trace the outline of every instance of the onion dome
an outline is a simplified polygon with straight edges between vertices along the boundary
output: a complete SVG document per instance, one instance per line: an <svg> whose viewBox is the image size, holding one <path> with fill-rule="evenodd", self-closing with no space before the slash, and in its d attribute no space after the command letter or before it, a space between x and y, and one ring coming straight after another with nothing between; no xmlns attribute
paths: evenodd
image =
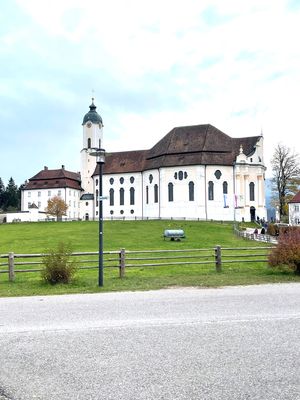
<svg viewBox="0 0 300 400"><path fill-rule="evenodd" d="M89 106L90 110L89 112L85 114L82 125L84 125L89 121L96 124L100 124L103 125L103 122L101 116L97 113L96 108L97 108L94 104L94 98L92 98L92 104Z"/></svg>

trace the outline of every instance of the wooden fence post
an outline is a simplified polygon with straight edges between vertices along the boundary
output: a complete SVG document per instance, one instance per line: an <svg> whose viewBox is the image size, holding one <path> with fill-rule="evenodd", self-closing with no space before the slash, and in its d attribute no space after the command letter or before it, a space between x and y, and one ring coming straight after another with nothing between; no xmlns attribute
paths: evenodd
<svg viewBox="0 0 300 400"><path fill-rule="evenodd" d="M215 260L216 272L220 272L222 271L222 267L221 252L221 246L217 245L215 248Z"/></svg>
<svg viewBox="0 0 300 400"><path fill-rule="evenodd" d="M9 281L14 281L15 277L14 268L14 253L12 252L10 252L8 256L9 277Z"/></svg>
<svg viewBox="0 0 300 400"><path fill-rule="evenodd" d="M119 257L119 275L120 279L124 278L125 274L125 250L124 248L120 250Z"/></svg>

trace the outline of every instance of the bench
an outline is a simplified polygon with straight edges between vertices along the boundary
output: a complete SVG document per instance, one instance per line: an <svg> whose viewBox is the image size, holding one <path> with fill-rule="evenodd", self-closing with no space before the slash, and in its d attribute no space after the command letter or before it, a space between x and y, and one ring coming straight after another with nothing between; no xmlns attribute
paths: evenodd
<svg viewBox="0 0 300 400"><path fill-rule="evenodd" d="M185 238L185 235L183 230L181 229L173 230L167 229L166 231L165 229L163 236L165 241L166 238L170 238L171 241L178 240L176 241L180 241L180 239Z"/></svg>

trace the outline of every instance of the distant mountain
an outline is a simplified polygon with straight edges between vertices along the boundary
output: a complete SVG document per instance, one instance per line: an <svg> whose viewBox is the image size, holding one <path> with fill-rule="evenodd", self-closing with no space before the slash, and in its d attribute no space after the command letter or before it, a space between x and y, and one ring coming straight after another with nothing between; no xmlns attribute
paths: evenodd
<svg viewBox="0 0 300 400"><path fill-rule="evenodd" d="M272 182L271 178L266 178L265 181L265 196L266 200L267 216L268 221L275 220L276 215L276 211L274 207L271 206L272 190Z"/></svg>

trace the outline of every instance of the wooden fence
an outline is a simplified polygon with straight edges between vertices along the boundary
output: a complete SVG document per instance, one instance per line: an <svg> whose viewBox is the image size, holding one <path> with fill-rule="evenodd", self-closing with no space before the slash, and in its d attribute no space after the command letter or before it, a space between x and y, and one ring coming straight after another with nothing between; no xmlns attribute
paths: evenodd
<svg viewBox="0 0 300 400"><path fill-rule="evenodd" d="M228 248L217 245L213 248L199 249L183 249L161 250L134 250L136 251L122 249L115 251L109 251L103 252L103 258L104 268L115 268L119 270L119 277L123 279L127 268L163 267L174 266L210 265L215 268L216 272L222 272L222 264L245 263L267 263L268 253L274 246L246 247ZM46 254L18 254L12 253L0 255L0 274L8 274L8 279L13 282L16 273L42 272L43 268L43 258ZM98 269L98 252L76 252L71 255L79 269Z"/></svg>

